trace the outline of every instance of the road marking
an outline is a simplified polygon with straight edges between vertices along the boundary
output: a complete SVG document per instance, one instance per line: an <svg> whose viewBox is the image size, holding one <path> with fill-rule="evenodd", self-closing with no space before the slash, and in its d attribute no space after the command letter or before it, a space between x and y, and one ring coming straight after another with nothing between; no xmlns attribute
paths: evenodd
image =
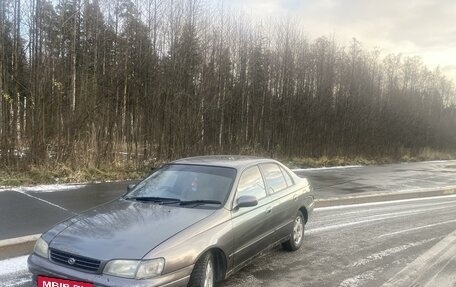
<svg viewBox="0 0 456 287"><path fill-rule="evenodd" d="M405 216L409 215L408 214L406 215L385 216L379 218L363 220L359 221L343 223L340 224L330 225L322 227L310 229L308 229L307 234L316 234L324 231L328 231L345 227L363 224L363 223L367 223L385 220L388 219L400 217Z"/></svg>
<svg viewBox="0 0 456 287"><path fill-rule="evenodd" d="M433 224L426 225L408 229L403 230L389 233L383 234L377 237L380 238L389 236L393 236L395 235L409 232L418 230L432 227L440 225L444 225L450 223L456 222L456 220L448 220L450 221L446 221Z"/></svg>
<svg viewBox="0 0 456 287"><path fill-rule="evenodd" d="M48 201L35 196L29 194L22 191L16 190L14 191L16 192L27 196L38 200L46 203L63 210L69 212L73 214L75 214L75 213L63 207Z"/></svg>
<svg viewBox="0 0 456 287"><path fill-rule="evenodd" d="M419 198L407 199L384 201L367 203L363 203L344 205L337 206L321 207L315 208L314 210L322 211L324 210L345 209L356 207L360 207L382 205L393 205L397 203L411 202L416 201L422 201L440 199L456 198L456 195L452 194L454 195L448 195L434 196ZM391 195L397 194L395 193L388 193ZM332 199L330 200L334 200L336 199ZM402 191L397 191L400 192Z"/></svg>
<svg viewBox="0 0 456 287"><path fill-rule="evenodd" d="M4 276L5 275L10 274L27 271L27 261L28 255L24 255L24 256L17 257L3 260L0 261L0 276Z"/></svg>
<svg viewBox="0 0 456 287"><path fill-rule="evenodd" d="M35 235L30 235L14 238L7 239L3 240L0 240L0 248L3 247L12 245L16 245L33 241L35 241L42 235L40 234L33 234Z"/></svg>
<svg viewBox="0 0 456 287"><path fill-rule="evenodd" d="M449 283L446 276L434 277L447 267L447 265L455 259L456 249L456 231L454 231L440 241L431 248L408 265L382 285L383 287L412 286L418 286L417 283L421 286L451 286L447 284L441 285L433 285L439 282L444 282Z"/></svg>
<svg viewBox="0 0 456 287"><path fill-rule="evenodd" d="M429 208L417 210L394 212L383 214L379 214L365 217L366 219L358 221L353 221L332 225L325 226L311 229L308 229L308 234L315 234L323 231L327 231L342 228L344 227L357 225L384 220L407 216L414 215L434 210L447 209L447 207L439 207L437 208ZM319 221L313 221L312 224L317 224Z"/></svg>
<svg viewBox="0 0 456 287"><path fill-rule="evenodd" d="M456 202L451 202L450 206L446 204L444 205L440 204L436 205L431 205L426 207L418 205L408 206L406 210L403 212L404 208L399 209L395 208L383 209L376 209L375 212L376 213L372 212L366 215L360 215L355 218L363 219L363 220L386 216L394 215L398 215L405 214L405 215L416 214L432 211L445 210L456 207ZM324 214L317 216L311 218L313 224L321 224L328 223L339 222L343 223L346 219L352 220L352 213L347 214L343 212L339 212L338 214ZM361 210L358 214L362 214Z"/></svg>
<svg viewBox="0 0 456 287"><path fill-rule="evenodd" d="M420 203L409 205L407 205L407 207L414 208L418 208L436 206L453 206L456 204L456 200L447 200L449 201L444 201L425 203ZM355 209L354 211L350 211L338 212L338 215L346 215L366 213L372 213L374 209L368 208L366 209ZM374 212L381 212L390 210L395 209L403 209L403 206L399 205L395 206L389 206L377 207Z"/></svg>

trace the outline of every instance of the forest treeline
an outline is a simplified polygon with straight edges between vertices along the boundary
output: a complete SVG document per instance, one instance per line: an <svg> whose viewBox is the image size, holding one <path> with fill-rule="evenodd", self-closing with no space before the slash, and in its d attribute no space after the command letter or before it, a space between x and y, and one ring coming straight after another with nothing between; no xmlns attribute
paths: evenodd
<svg viewBox="0 0 456 287"><path fill-rule="evenodd" d="M456 150L456 91L452 82L444 77L439 70L429 70L419 58L391 54L383 55L379 49L365 49L355 38L350 44L342 45L329 36L310 40L292 20L255 21L243 14L223 7L223 2L211 4L202 0L54 0L0 0L0 154L2 166L8 168L57 162L90 165L108 164L124 157L137 163L200 154L225 153L246 153L288 157L353 156L376 157L387 156L400 157L403 152L419 153L424 149L451 152Z"/></svg>

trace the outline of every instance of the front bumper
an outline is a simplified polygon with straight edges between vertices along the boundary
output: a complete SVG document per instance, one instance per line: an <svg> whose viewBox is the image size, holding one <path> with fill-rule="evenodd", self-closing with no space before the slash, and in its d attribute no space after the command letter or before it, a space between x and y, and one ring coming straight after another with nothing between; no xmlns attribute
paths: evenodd
<svg viewBox="0 0 456 287"><path fill-rule="evenodd" d="M168 287L187 286L190 275L193 269L194 264L171 273L166 274L150 279L141 280L122 278L104 274L94 274L82 272L77 270L58 265L45 258L33 254L28 257L28 269L33 275L34 286L36 286L37 276L41 275L49 277L54 277L78 281L83 281L93 283L95 287L111 287L115 286L130 287L145 287L164 286Z"/></svg>

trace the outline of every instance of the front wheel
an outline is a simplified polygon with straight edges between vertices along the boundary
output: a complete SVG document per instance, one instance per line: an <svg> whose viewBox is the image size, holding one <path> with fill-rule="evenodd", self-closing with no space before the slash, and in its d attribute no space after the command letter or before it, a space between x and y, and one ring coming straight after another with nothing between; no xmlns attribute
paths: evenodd
<svg viewBox="0 0 456 287"><path fill-rule="evenodd" d="M283 246L286 250L291 251L295 251L299 249L301 247L304 235L305 226L304 219L303 215L301 211L298 211L298 212L293 223L293 230L291 231L290 238L287 242L283 243Z"/></svg>
<svg viewBox="0 0 456 287"><path fill-rule="evenodd" d="M188 287L215 287L215 275L214 262L213 258L212 253L208 252L203 255L196 263L192 272L189 280Z"/></svg>

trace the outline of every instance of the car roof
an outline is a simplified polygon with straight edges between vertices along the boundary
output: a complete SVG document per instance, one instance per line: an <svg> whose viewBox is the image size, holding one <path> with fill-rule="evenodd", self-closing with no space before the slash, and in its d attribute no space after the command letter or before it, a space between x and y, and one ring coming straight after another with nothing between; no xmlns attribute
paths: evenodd
<svg viewBox="0 0 456 287"><path fill-rule="evenodd" d="M181 159L171 162L173 164L190 164L199 165L218 166L234 168L240 170L252 165L260 163L269 162L275 162L275 160L264 158L252 156L228 155L212 155L210 156L204 156L190 157Z"/></svg>

